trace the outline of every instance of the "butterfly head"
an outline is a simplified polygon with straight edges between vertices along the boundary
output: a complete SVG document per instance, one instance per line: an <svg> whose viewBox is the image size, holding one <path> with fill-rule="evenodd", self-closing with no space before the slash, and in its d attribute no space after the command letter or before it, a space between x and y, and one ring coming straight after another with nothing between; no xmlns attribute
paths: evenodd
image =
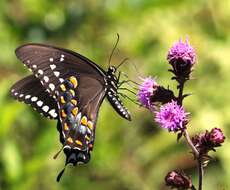
<svg viewBox="0 0 230 190"><path fill-rule="evenodd" d="M108 74L110 74L115 75L115 74L117 70L117 68L113 66L110 66L108 69Z"/></svg>

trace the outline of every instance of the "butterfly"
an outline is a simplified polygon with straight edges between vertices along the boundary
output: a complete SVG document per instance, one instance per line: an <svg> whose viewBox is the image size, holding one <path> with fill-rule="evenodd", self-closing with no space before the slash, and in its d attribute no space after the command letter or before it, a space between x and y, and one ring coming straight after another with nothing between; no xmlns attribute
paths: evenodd
<svg viewBox="0 0 230 190"><path fill-rule="evenodd" d="M93 148L95 137L96 124L98 116L99 109L105 97L106 97L116 112L125 119L131 120L130 112L124 106L119 96L118 90L120 85L120 72L117 77L117 68L113 66L109 66L108 70L106 71L89 59L73 51L48 45L31 43L23 45L17 48L15 52L17 57L33 74L26 77L14 84L11 89L11 95L16 99L29 105L45 117L58 120L57 125L57 129L60 134L60 141L63 145L62 149L66 156L66 161L65 165L70 164L76 165L82 163L87 164L90 159L90 154ZM64 171L65 167L60 173L57 179L58 182Z"/></svg>

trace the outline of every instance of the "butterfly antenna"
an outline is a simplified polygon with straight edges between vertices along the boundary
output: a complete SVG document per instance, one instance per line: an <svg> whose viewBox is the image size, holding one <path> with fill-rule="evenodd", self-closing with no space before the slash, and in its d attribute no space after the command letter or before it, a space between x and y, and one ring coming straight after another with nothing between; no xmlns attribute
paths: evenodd
<svg viewBox="0 0 230 190"><path fill-rule="evenodd" d="M115 68L117 69L127 61L130 59L128 58L123 59L122 62Z"/></svg>
<svg viewBox="0 0 230 190"><path fill-rule="evenodd" d="M113 48L109 58L109 68L111 65L111 60L115 50L118 44L119 40L119 37L120 39L118 32L117 35L117 40Z"/></svg>
<svg viewBox="0 0 230 190"><path fill-rule="evenodd" d="M138 76L144 78L143 76L139 71L135 63L133 63L133 65L135 69L136 73L137 71Z"/></svg>

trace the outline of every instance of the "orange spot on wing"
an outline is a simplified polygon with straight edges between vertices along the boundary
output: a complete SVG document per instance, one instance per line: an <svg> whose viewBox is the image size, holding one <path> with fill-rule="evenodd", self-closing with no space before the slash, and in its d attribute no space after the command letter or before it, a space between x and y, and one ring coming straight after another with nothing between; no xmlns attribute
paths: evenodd
<svg viewBox="0 0 230 190"><path fill-rule="evenodd" d="M65 131L69 130L69 128L67 124L68 123L64 123L64 130L67 130Z"/></svg>
<svg viewBox="0 0 230 190"><path fill-rule="evenodd" d="M60 87L62 91L66 91L66 88L64 84L61 84Z"/></svg>
<svg viewBox="0 0 230 190"><path fill-rule="evenodd" d="M74 104L76 107L77 103L77 100L73 99L72 98L71 103Z"/></svg>
<svg viewBox="0 0 230 190"><path fill-rule="evenodd" d="M65 102L64 97L62 95L60 98L60 101L63 105Z"/></svg>
<svg viewBox="0 0 230 190"><path fill-rule="evenodd" d="M75 95L75 91L71 89L70 88L70 92L74 97Z"/></svg>
<svg viewBox="0 0 230 190"><path fill-rule="evenodd" d="M88 142L90 139L90 138L87 134L85 137Z"/></svg>
<svg viewBox="0 0 230 190"><path fill-rule="evenodd" d="M87 125L92 131L93 127L93 123L90 121L88 121Z"/></svg>
<svg viewBox="0 0 230 190"><path fill-rule="evenodd" d="M67 116L64 110L61 110L61 117L64 118Z"/></svg>
<svg viewBox="0 0 230 190"><path fill-rule="evenodd" d="M74 85L74 88L76 88L78 84L78 82L76 78L77 77L72 76L69 78L70 82Z"/></svg>
<svg viewBox="0 0 230 190"><path fill-rule="evenodd" d="M78 112L78 107L76 107L71 110L73 111L71 111L74 116L76 116Z"/></svg>
<svg viewBox="0 0 230 190"><path fill-rule="evenodd" d="M79 145L82 146L82 142L78 140L74 141L77 142L75 143Z"/></svg>
<svg viewBox="0 0 230 190"><path fill-rule="evenodd" d="M87 125L87 118L88 117L84 116L83 117L81 120L81 124L85 125L86 127Z"/></svg>
<svg viewBox="0 0 230 190"><path fill-rule="evenodd" d="M68 137L67 142L72 143L73 143L73 139L70 137Z"/></svg>

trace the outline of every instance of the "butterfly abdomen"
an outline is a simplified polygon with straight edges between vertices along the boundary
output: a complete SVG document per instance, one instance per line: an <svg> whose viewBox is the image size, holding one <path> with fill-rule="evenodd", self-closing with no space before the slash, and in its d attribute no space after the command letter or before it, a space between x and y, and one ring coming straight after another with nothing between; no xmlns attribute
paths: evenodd
<svg viewBox="0 0 230 190"><path fill-rule="evenodd" d="M107 98L112 106L120 116L130 121L131 121L131 116L128 110L123 104L121 100L118 95L119 94L118 91L119 77L117 78L115 74L116 72L116 68L112 66L110 66L106 74L106 80L107 90L106 92Z"/></svg>
<svg viewBox="0 0 230 190"><path fill-rule="evenodd" d="M129 112L126 107L125 107L120 99L117 94L117 91L111 88L109 90L108 88L107 94L107 98L112 106L116 111L117 113L126 119L130 121L131 121L131 117Z"/></svg>

